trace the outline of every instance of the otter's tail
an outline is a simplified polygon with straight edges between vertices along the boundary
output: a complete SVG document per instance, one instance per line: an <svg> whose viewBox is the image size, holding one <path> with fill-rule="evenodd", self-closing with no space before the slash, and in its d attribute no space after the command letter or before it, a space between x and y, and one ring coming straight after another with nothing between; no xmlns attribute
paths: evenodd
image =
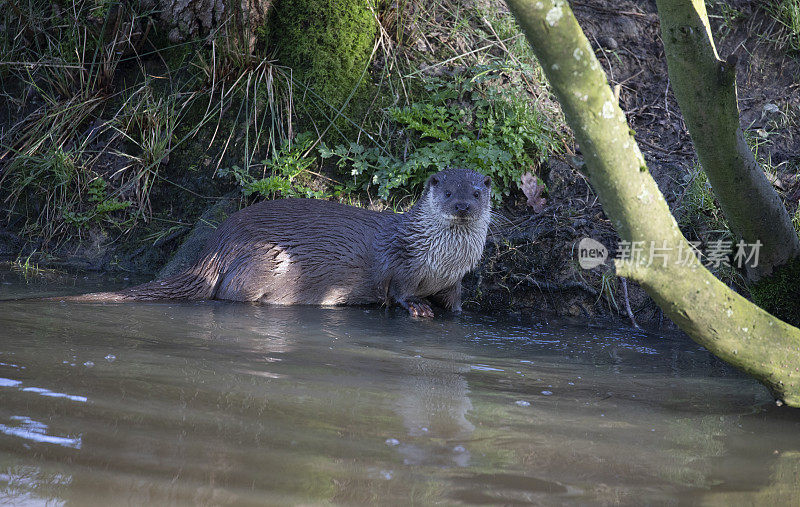
<svg viewBox="0 0 800 507"><path fill-rule="evenodd" d="M164 300L200 300L213 299L218 283L219 276L212 276L196 266L175 276L153 281L115 292L99 292L72 296L52 297L45 299L61 301L97 302L155 301Z"/></svg>

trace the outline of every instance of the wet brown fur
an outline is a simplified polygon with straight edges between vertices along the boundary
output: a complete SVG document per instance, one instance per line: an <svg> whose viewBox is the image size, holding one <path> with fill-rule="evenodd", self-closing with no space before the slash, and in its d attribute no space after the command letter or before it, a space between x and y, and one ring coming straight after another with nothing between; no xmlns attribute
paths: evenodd
<svg viewBox="0 0 800 507"><path fill-rule="evenodd" d="M426 297L455 312L461 309L461 279L480 261L490 218L490 180L473 171L462 169L448 169L430 177L420 200L406 213L378 212L327 201L307 199L284 199L257 203L231 215L210 238L197 263L183 273L116 292L97 293L54 299L80 301L111 301L198 300L213 299L281 304L317 304L324 305L361 304L397 301L413 315L433 316Z"/></svg>

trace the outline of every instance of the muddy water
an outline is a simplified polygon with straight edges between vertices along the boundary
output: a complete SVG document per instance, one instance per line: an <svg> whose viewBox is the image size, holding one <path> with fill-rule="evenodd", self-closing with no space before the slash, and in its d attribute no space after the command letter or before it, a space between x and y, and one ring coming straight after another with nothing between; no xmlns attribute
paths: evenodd
<svg viewBox="0 0 800 507"><path fill-rule="evenodd" d="M379 309L272 307L217 302L170 304L80 304L5 301L0 306L0 504L145 504L448 503L489 504L796 503L800 489L800 417L792 411L773 408L765 390L711 358L705 351L680 336L645 334L623 329L577 326L538 317L524 322L469 315L420 321ZM48 287L24 284L6 274L0 297L48 292ZM76 291L61 284L50 292Z"/></svg>

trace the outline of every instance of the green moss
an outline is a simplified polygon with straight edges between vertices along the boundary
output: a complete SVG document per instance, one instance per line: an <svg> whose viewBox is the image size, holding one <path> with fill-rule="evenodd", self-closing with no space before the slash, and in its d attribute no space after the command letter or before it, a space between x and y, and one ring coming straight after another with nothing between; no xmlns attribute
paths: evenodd
<svg viewBox="0 0 800 507"><path fill-rule="evenodd" d="M327 125L326 117L330 118L351 98L343 113L358 123L361 119L358 115L366 109L367 82L371 81L369 74L362 76L369 62L377 29L375 18L370 5L371 0L309 0L297 1L279 0L273 7L268 27L261 36L268 36L267 47L275 53L279 63L292 69L296 97L304 97L303 104L311 120L323 124L317 127L322 131ZM336 125L339 129L349 130L352 123L338 119ZM306 87L313 93L306 93Z"/></svg>
<svg viewBox="0 0 800 507"><path fill-rule="evenodd" d="M780 267L771 275L750 286L752 300L759 306L773 315L794 326L800 326L800 306L798 302L800 298L800 258L796 258Z"/></svg>

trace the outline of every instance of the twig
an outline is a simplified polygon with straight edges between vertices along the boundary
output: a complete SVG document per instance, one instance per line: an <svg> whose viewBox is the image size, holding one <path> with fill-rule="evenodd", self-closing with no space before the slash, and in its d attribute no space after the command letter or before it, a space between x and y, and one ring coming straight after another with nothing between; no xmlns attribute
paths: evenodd
<svg viewBox="0 0 800 507"><path fill-rule="evenodd" d="M623 80L618 83L619 85L623 85L632 79L644 72L644 69L640 69L639 71L627 78Z"/></svg>
<svg viewBox="0 0 800 507"><path fill-rule="evenodd" d="M630 305L627 287L627 281L625 277L620 277L622 287L625 306L626 312L633 326L637 329L641 329L636 321Z"/></svg>
<svg viewBox="0 0 800 507"><path fill-rule="evenodd" d="M659 146L651 143L643 139L636 139L637 143L640 143L645 145L652 149L671 155L680 154L684 154L685 152L681 150L679 151L669 150Z"/></svg>

